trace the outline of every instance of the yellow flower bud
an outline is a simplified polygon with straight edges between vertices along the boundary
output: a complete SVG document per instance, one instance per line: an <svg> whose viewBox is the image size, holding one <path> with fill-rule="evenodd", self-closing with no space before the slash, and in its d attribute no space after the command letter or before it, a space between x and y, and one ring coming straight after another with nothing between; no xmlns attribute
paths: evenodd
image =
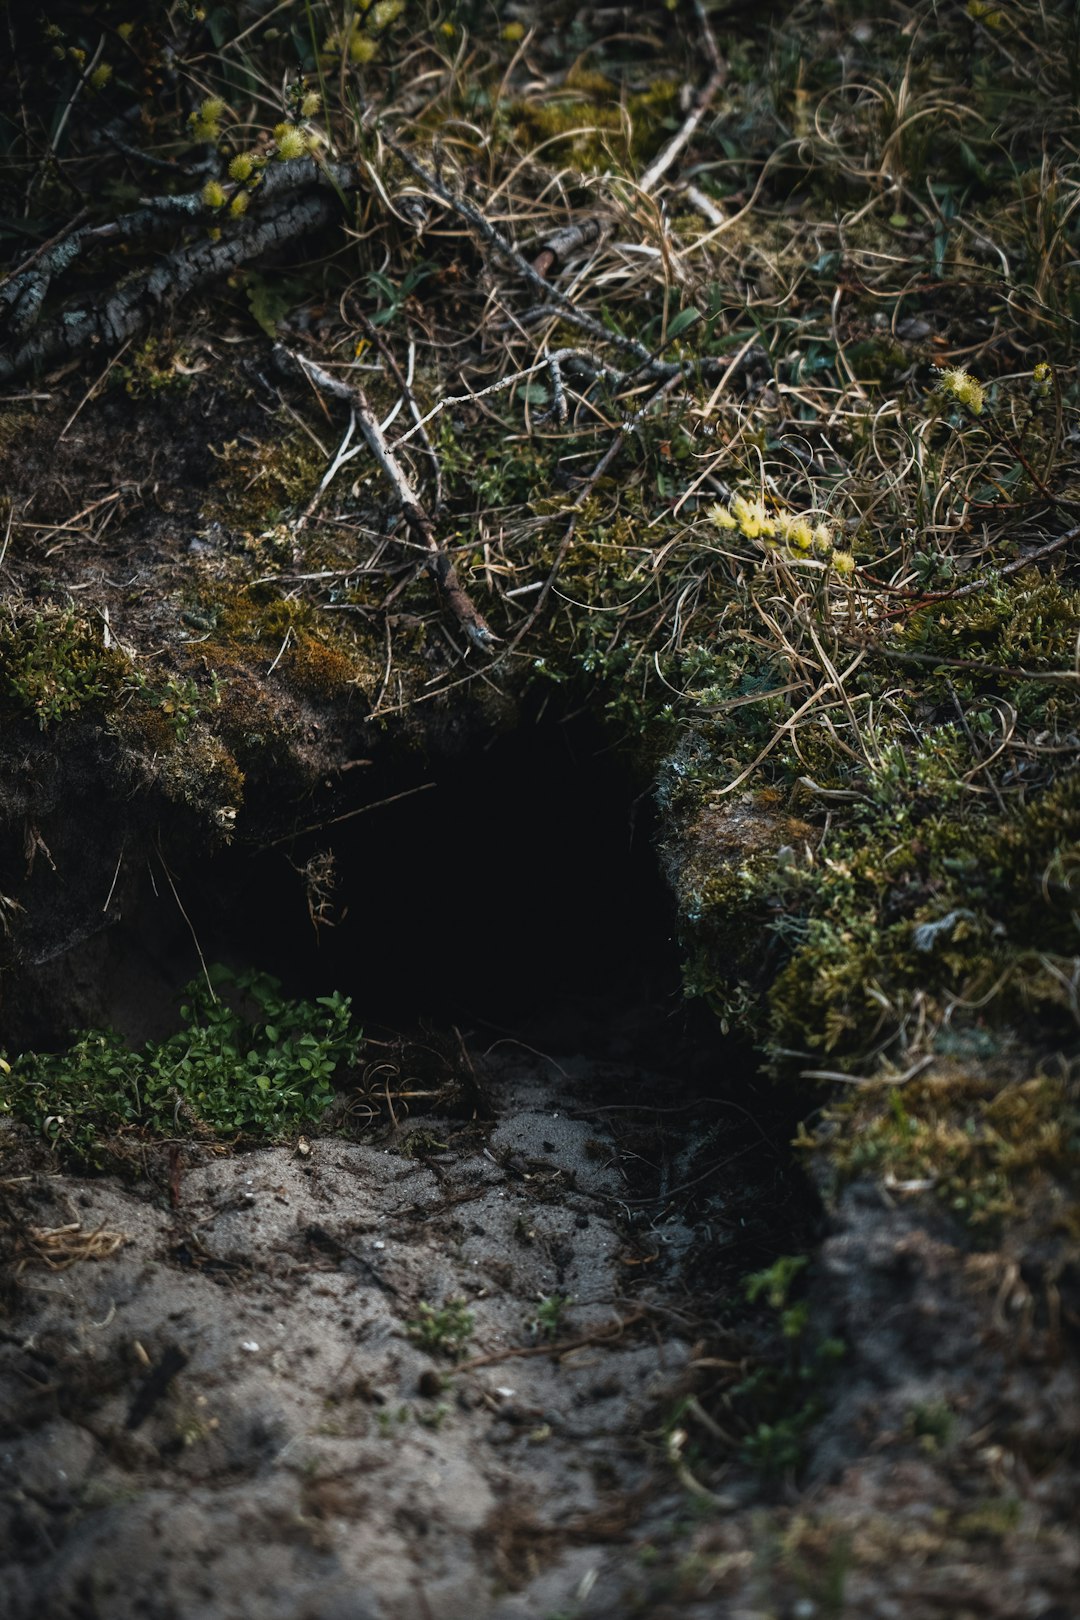
<svg viewBox="0 0 1080 1620"><path fill-rule="evenodd" d="M235 217L241 217L247 212L250 202L250 194L245 191L239 191L233 197L230 204L230 213Z"/></svg>
<svg viewBox="0 0 1080 1620"><path fill-rule="evenodd" d="M940 385L943 390L955 398L975 415L981 414L984 406L984 391L982 385L963 368L944 369L940 376Z"/></svg>
<svg viewBox="0 0 1080 1620"><path fill-rule="evenodd" d="M202 191L202 201L205 206L212 209L218 209L224 206L226 199L226 194L220 182L214 179L207 181Z"/></svg>
<svg viewBox="0 0 1080 1620"><path fill-rule="evenodd" d="M388 27L401 16L404 10L404 0L378 0L372 8L368 16L369 24L377 31L381 31Z"/></svg>
<svg viewBox="0 0 1080 1620"><path fill-rule="evenodd" d="M849 553L838 551L833 551L831 559L833 568L840 574L846 576L854 572L855 565L854 559Z"/></svg>
<svg viewBox="0 0 1080 1620"><path fill-rule="evenodd" d="M766 510L761 500L750 501L741 495L735 495L731 502L731 510L742 533L748 539L762 538L769 539L775 537L777 530L777 521Z"/></svg>
<svg viewBox="0 0 1080 1620"><path fill-rule="evenodd" d="M277 145L277 155L280 160L285 161L302 157L308 149L308 142L303 132L293 125L278 125L274 132Z"/></svg>
<svg viewBox="0 0 1080 1620"><path fill-rule="evenodd" d="M358 65L363 65L371 61L377 53L378 47L374 40L360 33L354 33L349 42L349 56L351 61Z"/></svg>
<svg viewBox="0 0 1080 1620"><path fill-rule="evenodd" d="M229 165L229 175L233 180L241 183L247 181L253 172L254 166L253 157L245 152L234 157Z"/></svg>
<svg viewBox="0 0 1080 1620"><path fill-rule="evenodd" d="M108 62L102 62L94 69L89 78L90 85L96 91L102 90L109 82L113 74L113 68Z"/></svg>

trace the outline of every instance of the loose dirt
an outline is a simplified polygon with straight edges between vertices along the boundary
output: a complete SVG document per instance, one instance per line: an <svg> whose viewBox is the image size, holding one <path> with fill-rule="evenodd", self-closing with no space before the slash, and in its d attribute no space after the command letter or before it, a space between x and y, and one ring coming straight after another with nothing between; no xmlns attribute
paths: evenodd
<svg viewBox="0 0 1080 1620"><path fill-rule="evenodd" d="M690 1227L642 1197L643 1174L587 1099L616 1078L579 1059L551 1061L508 1045L481 1062L481 1079L497 1119L484 1125L428 1116L367 1143L326 1136L241 1154L191 1151L172 1169L173 1202L115 1179L29 1173L3 1184L9 1212L19 1212L10 1315L0 1338L0 1515L8 1620L84 1615L335 1620L544 1616L631 1599L639 1568L632 1549L635 1528L678 1514L686 1503L667 1458L666 1435L701 1323L687 1264L696 1247ZM462 1301L473 1321L456 1359L415 1342L423 1306ZM623 1070L620 1095L672 1101L670 1079ZM674 1160L666 1171L673 1188L694 1168Z"/></svg>

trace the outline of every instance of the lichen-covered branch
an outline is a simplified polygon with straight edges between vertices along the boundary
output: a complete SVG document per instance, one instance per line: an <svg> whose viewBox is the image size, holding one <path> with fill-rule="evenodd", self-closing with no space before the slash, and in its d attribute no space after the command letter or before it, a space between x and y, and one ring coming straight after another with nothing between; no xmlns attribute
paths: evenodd
<svg viewBox="0 0 1080 1620"><path fill-rule="evenodd" d="M259 208L216 240L205 237L175 248L161 263L120 283L106 300L73 306L35 331L50 288L90 247L146 239L177 222L196 221L206 213L201 192L151 199L138 209L104 225L85 225L62 238L0 287L0 317L16 344L0 356L0 383L12 381L38 366L81 354L92 347L115 349L188 294L260 256L316 230L333 218L337 197L357 187L359 171L349 164L324 165L307 156L266 170L257 192Z"/></svg>

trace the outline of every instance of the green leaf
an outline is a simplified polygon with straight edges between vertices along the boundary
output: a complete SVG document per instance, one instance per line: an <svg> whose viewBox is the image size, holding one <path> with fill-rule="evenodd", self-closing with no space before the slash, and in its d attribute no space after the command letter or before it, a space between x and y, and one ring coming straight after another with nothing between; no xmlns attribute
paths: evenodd
<svg viewBox="0 0 1080 1620"><path fill-rule="evenodd" d="M678 313L669 324L667 330L667 337L670 342L696 322L701 319L701 312L696 308L692 306Z"/></svg>
<svg viewBox="0 0 1080 1620"><path fill-rule="evenodd" d="M245 288L251 313L256 322L271 339L276 338L278 325L292 307L296 299L286 284L271 281L256 272L248 272L245 277Z"/></svg>

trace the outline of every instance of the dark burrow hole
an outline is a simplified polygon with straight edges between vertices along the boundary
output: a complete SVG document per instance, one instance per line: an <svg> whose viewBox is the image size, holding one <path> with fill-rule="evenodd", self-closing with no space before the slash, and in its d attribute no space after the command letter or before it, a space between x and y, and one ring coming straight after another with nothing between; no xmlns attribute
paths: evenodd
<svg viewBox="0 0 1080 1620"><path fill-rule="evenodd" d="M713 1013L683 996L674 907L662 870L653 799L597 724L582 718L526 724L480 748L427 764L408 758L351 770L344 787L297 819L298 831L256 854L240 845L175 869L175 898L151 861L134 907L92 960L106 1017L134 1043L176 1028L180 986L200 973L194 935L205 962L270 971L293 997L348 993L360 1024L374 1043L427 1042L445 1052L451 1032L474 1053L514 1040L542 1053L594 1059L598 1078L586 1102L602 1111L640 1109L642 1164L678 1158L696 1132L703 1143L693 1176L704 1188L697 1216L714 1204L708 1166L728 1163L745 1194L745 1216L736 1217L759 1264L807 1233L815 1208L789 1149L799 1108L758 1075L750 1046L723 1034Z"/></svg>
<svg viewBox="0 0 1080 1620"><path fill-rule="evenodd" d="M234 865L223 905L208 893L199 904L200 920L219 952L266 967L300 995L334 986L351 994L363 1021L399 1029L426 1025L540 1035L581 1044L617 1004L630 1015L646 1009L660 1019L679 1002L679 975L672 905L657 863L654 808L594 726L581 723L529 725L459 759L357 771L354 804L331 812L336 822ZM328 927L313 923L326 853L334 858ZM393 801L352 816L349 811L385 797Z"/></svg>

